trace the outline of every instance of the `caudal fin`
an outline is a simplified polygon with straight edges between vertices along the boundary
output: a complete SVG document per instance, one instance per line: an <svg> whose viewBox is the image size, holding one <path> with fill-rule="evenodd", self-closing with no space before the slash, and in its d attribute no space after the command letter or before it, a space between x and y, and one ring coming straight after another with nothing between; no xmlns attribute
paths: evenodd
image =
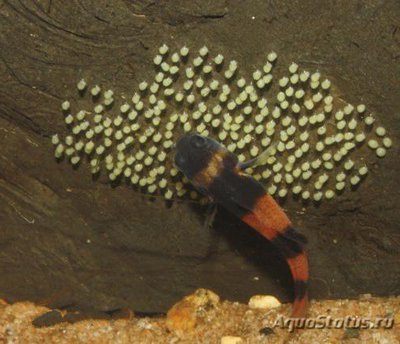
<svg viewBox="0 0 400 344"><path fill-rule="evenodd" d="M308 262L304 252L302 252L291 259L287 259L290 269L292 273L294 284L294 292L295 296L292 310L291 317L304 317L306 314L308 303L308 293L307 289L308 285Z"/></svg>
<svg viewBox="0 0 400 344"><path fill-rule="evenodd" d="M308 295L307 290L309 274L308 267L308 261L304 251L304 246L306 242L306 238L300 233L289 225L286 229L278 233L272 241L275 246L279 248L287 261L293 278L294 286L294 293L295 295L291 317L301 317L305 316L308 302Z"/></svg>
<svg viewBox="0 0 400 344"><path fill-rule="evenodd" d="M252 211L242 217L242 220L254 228L261 234L271 241L280 251L287 261L293 278L295 297L291 317L303 317L306 313L308 302L308 297L307 288L309 275L308 266L308 261L304 251L304 246L307 241L303 235L293 228L289 220L284 212L271 196L266 195L257 200L253 213Z"/></svg>

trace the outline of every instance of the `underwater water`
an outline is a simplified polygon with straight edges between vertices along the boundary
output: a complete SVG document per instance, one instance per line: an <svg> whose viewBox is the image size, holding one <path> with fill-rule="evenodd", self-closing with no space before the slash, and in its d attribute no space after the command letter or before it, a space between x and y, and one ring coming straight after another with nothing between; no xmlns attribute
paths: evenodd
<svg viewBox="0 0 400 344"><path fill-rule="evenodd" d="M328 9L315 2L242 2L236 1L135 3L116 1L112 6L84 1L81 5L54 1L47 4L11 1L2 7L0 137L1 267L0 298L39 302L55 306L107 310L127 307L137 310L156 312L165 311L177 300L200 286L214 290L223 298L245 302L253 294L271 294L283 301L291 301L293 288L288 266L271 244L220 206L213 222L208 202L173 165L173 146L182 134L195 132L218 140L242 162L262 155L265 159L245 172L261 183L284 209L296 227L308 238L307 252L310 260L310 291L312 298L350 298L366 292L386 296L399 294L399 238L398 226L399 120L397 2L389 1L381 6L371 1L358 7L354 3L330 4Z"/></svg>

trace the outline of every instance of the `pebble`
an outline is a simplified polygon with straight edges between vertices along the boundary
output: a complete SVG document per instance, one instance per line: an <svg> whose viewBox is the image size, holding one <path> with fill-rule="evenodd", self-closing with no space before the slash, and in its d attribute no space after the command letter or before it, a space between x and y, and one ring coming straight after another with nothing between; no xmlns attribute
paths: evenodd
<svg viewBox="0 0 400 344"><path fill-rule="evenodd" d="M250 298L250 299L248 303L248 306L253 309L267 309L276 308L281 306L281 304L278 299L273 296L267 295L255 295Z"/></svg>
<svg viewBox="0 0 400 344"><path fill-rule="evenodd" d="M241 337L233 336L224 336L223 338L222 336L220 343L223 344L238 344L243 343L243 341Z"/></svg>
<svg viewBox="0 0 400 344"><path fill-rule="evenodd" d="M196 326L198 317L200 311L212 308L218 305L220 300L219 296L210 290L204 289L197 289L194 293L185 297L171 308L167 313L166 322L167 328L179 336L183 336L185 333L193 331Z"/></svg>

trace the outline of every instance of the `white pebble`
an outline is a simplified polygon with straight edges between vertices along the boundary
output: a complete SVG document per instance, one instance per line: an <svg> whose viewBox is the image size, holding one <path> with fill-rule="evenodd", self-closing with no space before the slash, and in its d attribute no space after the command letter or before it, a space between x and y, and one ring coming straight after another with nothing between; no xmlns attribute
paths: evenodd
<svg viewBox="0 0 400 344"><path fill-rule="evenodd" d="M249 308L254 309L270 309L277 308L281 306L281 303L274 296L266 295L256 295L251 297L248 303Z"/></svg>

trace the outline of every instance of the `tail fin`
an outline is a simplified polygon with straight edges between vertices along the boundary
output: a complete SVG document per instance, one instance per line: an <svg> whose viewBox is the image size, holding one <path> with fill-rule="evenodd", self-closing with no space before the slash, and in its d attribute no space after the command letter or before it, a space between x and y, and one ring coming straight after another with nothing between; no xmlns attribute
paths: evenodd
<svg viewBox="0 0 400 344"><path fill-rule="evenodd" d="M242 217L242 220L254 228L261 234L269 240L280 250L287 261L294 281L295 297L291 317L301 317L305 315L308 302L307 288L309 275L308 268L308 261L304 251L304 246L307 240L304 236L293 228L289 220L284 212L271 196L265 195L260 198L256 203L253 211L249 212Z"/></svg>
<svg viewBox="0 0 400 344"><path fill-rule="evenodd" d="M305 317L308 303L308 294L307 290L308 284L308 262L304 252L302 252L295 257L287 260L293 277L294 285L294 291L295 297L292 310L291 317Z"/></svg>
<svg viewBox="0 0 400 344"><path fill-rule="evenodd" d="M292 227L289 225L285 230L278 232L274 239L271 240L274 245L281 251L287 261L293 278L294 286L294 293L295 297L292 310L291 317L301 317L305 316L308 302L308 294L307 290L309 274L308 269L308 261L304 251L304 246L306 242L306 238Z"/></svg>

